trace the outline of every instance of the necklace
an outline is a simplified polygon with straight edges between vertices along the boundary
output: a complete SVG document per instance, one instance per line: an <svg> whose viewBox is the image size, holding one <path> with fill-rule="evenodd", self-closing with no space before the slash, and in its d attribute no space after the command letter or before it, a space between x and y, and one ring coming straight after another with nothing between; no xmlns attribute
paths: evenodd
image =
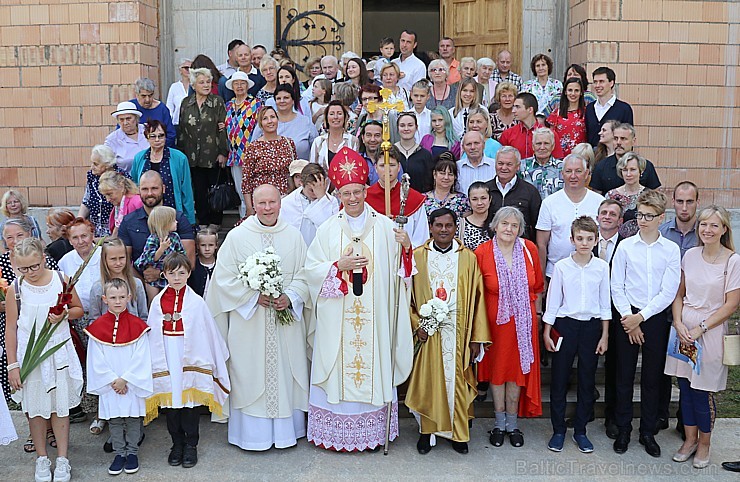
<svg viewBox="0 0 740 482"><path fill-rule="evenodd" d="M447 99L448 95L448 89L450 88L449 85L445 84L445 87L443 93L442 98L440 99L437 94L437 89L433 85L433 88L435 107L439 105Z"/></svg>
<svg viewBox="0 0 740 482"><path fill-rule="evenodd" d="M416 151L417 147L417 146L416 142L410 149L405 148L400 141L397 145L401 151L402 151L406 158L408 158L410 154L412 154Z"/></svg>
<svg viewBox="0 0 740 482"><path fill-rule="evenodd" d="M723 253L724 250L723 250L721 246L718 254L717 254L711 262L710 264L715 264L718 259ZM707 260L705 255L704 252L704 247L702 247L702 257L706 260Z"/></svg>

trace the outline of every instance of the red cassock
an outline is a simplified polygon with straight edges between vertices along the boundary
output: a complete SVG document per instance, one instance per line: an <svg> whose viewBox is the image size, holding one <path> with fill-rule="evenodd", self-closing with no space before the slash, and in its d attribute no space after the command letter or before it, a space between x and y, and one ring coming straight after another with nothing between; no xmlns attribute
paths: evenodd
<svg viewBox="0 0 740 482"><path fill-rule="evenodd" d="M525 240L525 245L531 256L531 262L525 251L524 255L527 272L532 320L532 345L534 358L529 374L523 374L521 367L514 316L508 323L500 325L496 322L498 310L499 284L493 250L493 240L489 240L478 247L475 252L484 280L486 307L492 343L478 367L478 380L496 385L501 385L507 382L514 382L522 388L519 404L519 417L536 417L542 415L539 340L535 302L537 295L544 290L544 280L539 262L539 257L536 245L529 240Z"/></svg>
<svg viewBox="0 0 740 482"><path fill-rule="evenodd" d="M107 312L90 324L84 331L91 337L101 343L107 345L127 345L135 342L145 333L149 331L149 327L146 322L132 314L125 309L117 318L113 313Z"/></svg>

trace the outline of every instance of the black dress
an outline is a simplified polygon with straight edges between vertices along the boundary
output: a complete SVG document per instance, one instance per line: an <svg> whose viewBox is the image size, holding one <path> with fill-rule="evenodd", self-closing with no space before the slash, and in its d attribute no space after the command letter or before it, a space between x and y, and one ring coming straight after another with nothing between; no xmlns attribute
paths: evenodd
<svg viewBox="0 0 740 482"><path fill-rule="evenodd" d="M399 160L404 173L410 175L410 186L415 190L422 193L430 191L434 188L434 183L433 172L435 165L431 152L418 146L416 150L407 157L401 154L402 159Z"/></svg>
<svg viewBox="0 0 740 482"><path fill-rule="evenodd" d="M46 250L47 254L52 257L55 261L59 262L62 257L68 252L73 250L73 247L69 241L65 238L59 238L47 245Z"/></svg>
<svg viewBox="0 0 740 482"><path fill-rule="evenodd" d="M8 381L7 360L7 356L5 343L6 321L6 313L3 311L0 315L0 345L3 349L2 357L0 357L0 380L5 398L6 404L11 402L10 394L11 388ZM16 277L11 265L9 251L0 255L0 276L7 281L8 285L12 285ZM52 257L46 255L46 268L53 270L59 270L57 263ZM8 299L5 303L16 301L13 299Z"/></svg>

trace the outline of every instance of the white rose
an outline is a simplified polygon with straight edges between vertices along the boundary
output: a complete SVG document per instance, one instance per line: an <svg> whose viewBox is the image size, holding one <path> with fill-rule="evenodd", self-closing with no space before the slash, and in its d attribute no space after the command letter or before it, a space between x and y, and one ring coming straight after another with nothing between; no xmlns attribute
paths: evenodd
<svg viewBox="0 0 740 482"><path fill-rule="evenodd" d="M432 308L428 303L423 305L422 305L419 310L420 317L421 316L426 318L432 314Z"/></svg>

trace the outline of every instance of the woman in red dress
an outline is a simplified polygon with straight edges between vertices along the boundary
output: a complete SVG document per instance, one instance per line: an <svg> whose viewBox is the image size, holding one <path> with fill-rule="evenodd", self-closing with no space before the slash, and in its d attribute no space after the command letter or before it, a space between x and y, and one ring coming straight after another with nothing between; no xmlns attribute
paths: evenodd
<svg viewBox="0 0 740 482"><path fill-rule="evenodd" d="M257 114L257 121L262 131L262 136L250 143L245 152L242 183L242 191L247 207L247 216L255 213L252 203L252 193L259 186L263 184L270 184L276 187L283 196L289 193L288 181L290 163L297 158L296 148L293 140L288 137L277 135L278 119L276 110L271 106L263 106Z"/></svg>
<svg viewBox="0 0 740 482"><path fill-rule="evenodd" d="M562 93L558 110L552 112L547 118L547 122L560 138L561 145L565 156L569 155L574 147L580 143L587 142L585 115L585 109L584 90L582 81L577 77L571 77L566 80Z"/></svg>
<svg viewBox="0 0 740 482"><path fill-rule="evenodd" d="M535 244L521 237L524 231L525 223L522 213L515 207L508 206L498 210L490 226L495 234L492 239L480 245L475 251L484 280L486 304L492 343L478 367L478 381L492 384L495 413L495 425L490 437L491 445L501 447L507 434L513 447L521 447L524 442L523 435L517 425L517 416L536 417L542 415L540 377L540 368L536 302L539 294L544 288L544 281Z"/></svg>

